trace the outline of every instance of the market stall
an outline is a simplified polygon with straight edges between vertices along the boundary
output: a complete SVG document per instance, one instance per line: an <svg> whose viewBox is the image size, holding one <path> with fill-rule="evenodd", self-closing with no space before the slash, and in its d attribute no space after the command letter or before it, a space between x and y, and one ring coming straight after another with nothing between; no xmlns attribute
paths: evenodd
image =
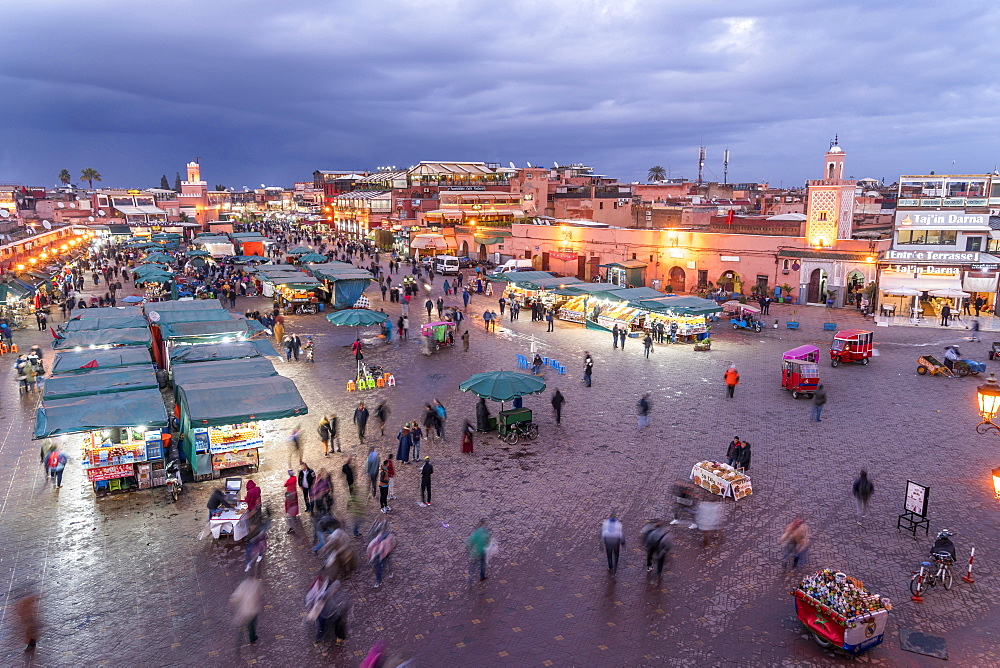
<svg viewBox="0 0 1000 668"><path fill-rule="evenodd" d="M79 373L85 373L95 369L105 369L147 365L151 364L150 350L140 346L126 346L116 348L57 352L54 357L52 368L52 374Z"/></svg>
<svg viewBox="0 0 1000 668"><path fill-rule="evenodd" d="M236 341L211 344L188 345L171 348L168 352L168 366L173 369L174 365L233 359L264 357L281 357L269 340L258 340L248 341Z"/></svg>
<svg viewBox="0 0 1000 668"><path fill-rule="evenodd" d="M265 444L260 422L269 420L306 415L307 408L293 382L282 376L247 376L242 378L201 382L198 369L183 373L193 374L192 380L177 382L175 369L175 390L178 400L183 437L182 446L196 476L218 476L218 471L235 464L257 466L259 454L257 450Z"/></svg>
<svg viewBox="0 0 1000 668"><path fill-rule="evenodd" d="M372 274L368 271L343 262L325 262L321 264L307 264L307 269L312 276L325 282L332 298L332 305L334 309L341 309L353 306L372 282L373 278Z"/></svg>
<svg viewBox="0 0 1000 668"><path fill-rule="evenodd" d="M724 463L709 461L702 461L693 466L690 476L696 485L714 494L724 497L729 497L738 500L751 495L753 490L749 476Z"/></svg>
<svg viewBox="0 0 1000 668"><path fill-rule="evenodd" d="M63 350L89 348L98 348L122 346L141 346L150 347L152 342L151 334L148 327L129 327L117 329L81 330L65 332L61 334L53 333L57 338L51 343L53 350Z"/></svg>
<svg viewBox="0 0 1000 668"><path fill-rule="evenodd" d="M825 569L806 577L792 593L795 599L797 617L822 647L834 647L856 655L882 643L889 610L893 607L889 600L866 590L862 581L831 569Z"/></svg>
<svg viewBox="0 0 1000 668"><path fill-rule="evenodd" d="M155 385L155 374L152 388L124 389L128 384L132 387L148 385L152 369L149 365L145 382L138 379L137 368L75 374L75 378L60 382L56 392L68 395L57 398L44 398L36 412L34 439L71 434L84 433L81 462L87 478L98 494L147 488L165 483L163 441L161 429L167 427L167 416L162 397ZM122 384L120 391L104 390L97 394L83 394L99 386L95 380L84 378L92 373L126 374L134 380Z"/></svg>
<svg viewBox="0 0 1000 668"><path fill-rule="evenodd" d="M11 277L6 276L0 284L0 317L6 318L15 329L25 326L34 309L33 297L35 289L27 283Z"/></svg>

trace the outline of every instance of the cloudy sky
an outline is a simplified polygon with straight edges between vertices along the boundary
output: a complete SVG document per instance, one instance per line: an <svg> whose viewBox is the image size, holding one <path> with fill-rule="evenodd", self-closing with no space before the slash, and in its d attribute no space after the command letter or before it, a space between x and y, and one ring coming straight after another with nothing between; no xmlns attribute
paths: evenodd
<svg viewBox="0 0 1000 668"><path fill-rule="evenodd" d="M731 149L730 181L764 180L791 186L820 176L823 151L836 133L847 154L849 175L894 180L900 173L989 172L999 161L1000 88L997 79L1000 7L994 0L838 2L823 0L644 0L436 0L296 1L250 0L31 0L0 0L4 28L0 49L0 183L54 184L59 170L95 167L109 186L152 186L200 155L205 181L233 186L289 185L319 169L362 169L448 159L541 164L582 162L623 180L644 179L649 166L659 163L673 176L696 177L698 145L708 146L706 178L722 180L722 150Z"/></svg>

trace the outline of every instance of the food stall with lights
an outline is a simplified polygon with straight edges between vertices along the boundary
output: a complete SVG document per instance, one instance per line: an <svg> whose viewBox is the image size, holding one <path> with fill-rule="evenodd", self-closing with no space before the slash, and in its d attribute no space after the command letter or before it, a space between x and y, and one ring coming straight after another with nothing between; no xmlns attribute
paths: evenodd
<svg viewBox="0 0 1000 668"><path fill-rule="evenodd" d="M202 479L219 476L221 470L241 466L256 467L259 463L259 450L264 444L264 434L261 422L289 417L302 417L309 411L291 379L279 375L261 376L260 366L253 370L247 365L245 375L205 381L205 372L197 368L200 364L191 364L192 370L174 369L174 382L180 415L182 438L181 444L196 476ZM176 377L180 370L181 378Z"/></svg>
<svg viewBox="0 0 1000 668"><path fill-rule="evenodd" d="M370 272L347 263L333 261L317 264L307 264L306 269L317 279L323 281L327 288L334 309L342 309L352 307L371 284L374 277Z"/></svg>
<svg viewBox="0 0 1000 668"><path fill-rule="evenodd" d="M33 311L33 296L35 289L27 283L6 274L0 285L0 317L6 318L11 322L13 327L23 327Z"/></svg>
<svg viewBox="0 0 1000 668"><path fill-rule="evenodd" d="M655 326L662 324L668 334L672 323L678 324L677 339L682 342L694 342L699 339L706 337L709 330L707 318L723 309L714 301L696 297L662 296L654 299L640 299L634 303L645 312L642 326L644 330L652 332Z"/></svg>
<svg viewBox="0 0 1000 668"><path fill-rule="evenodd" d="M168 426L167 413L150 364L145 368L138 367L77 373L51 379L56 389L47 392L36 412L35 439L83 433L82 455L79 459L86 477L98 494L130 491L165 484L164 459L162 430Z"/></svg>

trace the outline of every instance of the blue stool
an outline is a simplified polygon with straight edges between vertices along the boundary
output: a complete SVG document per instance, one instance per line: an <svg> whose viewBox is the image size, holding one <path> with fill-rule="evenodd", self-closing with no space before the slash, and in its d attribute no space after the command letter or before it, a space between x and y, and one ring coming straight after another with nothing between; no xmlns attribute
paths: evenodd
<svg viewBox="0 0 1000 668"><path fill-rule="evenodd" d="M542 361L543 365L548 365L549 363L549 358L547 357L542 357Z"/></svg>
<svg viewBox="0 0 1000 668"><path fill-rule="evenodd" d="M558 361L554 358L550 360L549 364L552 368L557 369L558 369L559 365Z"/></svg>
<svg viewBox="0 0 1000 668"><path fill-rule="evenodd" d="M565 367L561 365L557 369L559 374L565 374Z"/></svg>

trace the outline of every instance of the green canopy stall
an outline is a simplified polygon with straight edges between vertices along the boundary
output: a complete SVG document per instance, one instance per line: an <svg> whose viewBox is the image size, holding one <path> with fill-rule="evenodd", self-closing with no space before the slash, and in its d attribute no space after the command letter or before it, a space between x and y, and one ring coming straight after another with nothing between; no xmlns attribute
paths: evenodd
<svg viewBox="0 0 1000 668"><path fill-rule="evenodd" d="M59 350L93 347L102 347L140 345L148 348L153 343L149 327L136 327L105 330L83 330L67 332L59 338L52 342L52 349Z"/></svg>
<svg viewBox="0 0 1000 668"><path fill-rule="evenodd" d="M152 359L147 348L140 346L127 346L118 348L59 352L55 355L52 367L52 374L58 374L87 372L93 369L105 369L145 365L151 365Z"/></svg>
<svg viewBox="0 0 1000 668"><path fill-rule="evenodd" d="M43 400L59 399L92 395L99 395L145 389L157 389L158 385L155 372L151 365L104 369L91 369L84 373L71 373L50 376L44 383L42 395Z"/></svg>

